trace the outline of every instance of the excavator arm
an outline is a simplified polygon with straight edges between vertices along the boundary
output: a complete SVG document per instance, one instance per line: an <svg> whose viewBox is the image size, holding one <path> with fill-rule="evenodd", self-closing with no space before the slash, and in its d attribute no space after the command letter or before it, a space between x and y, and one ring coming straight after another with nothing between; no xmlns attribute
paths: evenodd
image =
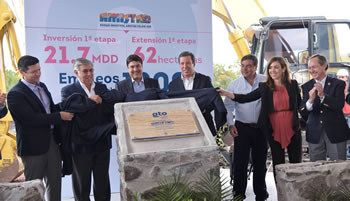
<svg viewBox="0 0 350 201"><path fill-rule="evenodd" d="M248 46L248 41L251 40L251 33L248 32L249 28L252 24L256 24L262 16L263 17L267 15L261 6L258 0L226 0L228 1L220 0L212 0L212 13L221 19L222 19L228 32L229 36L229 40L233 46L237 55L239 60L245 55L250 53L250 50ZM248 13L246 8L250 8Z"/></svg>

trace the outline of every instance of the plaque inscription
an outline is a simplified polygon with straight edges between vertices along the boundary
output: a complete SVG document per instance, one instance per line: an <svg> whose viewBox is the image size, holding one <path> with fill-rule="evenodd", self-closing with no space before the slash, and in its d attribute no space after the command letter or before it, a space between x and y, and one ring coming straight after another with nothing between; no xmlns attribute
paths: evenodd
<svg viewBox="0 0 350 201"><path fill-rule="evenodd" d="M194 118L193 112L190 110L165 110L167 111L143 112L133 113L128 116L128 124L130 136L133 141L158 140L162 139L182 137L199 135L200 133Z"/></svg>

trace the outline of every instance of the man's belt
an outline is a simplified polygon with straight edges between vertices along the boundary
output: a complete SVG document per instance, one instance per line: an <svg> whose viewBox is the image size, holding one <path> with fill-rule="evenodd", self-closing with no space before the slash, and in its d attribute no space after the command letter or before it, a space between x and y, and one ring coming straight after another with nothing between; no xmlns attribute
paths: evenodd
<svg viewBox="0 0 350 201"><path fill-rule="evenodd" d="M244 123L239 121L235 121L243 125L254 128L259 128L258 124L256 123Z"/></svg>

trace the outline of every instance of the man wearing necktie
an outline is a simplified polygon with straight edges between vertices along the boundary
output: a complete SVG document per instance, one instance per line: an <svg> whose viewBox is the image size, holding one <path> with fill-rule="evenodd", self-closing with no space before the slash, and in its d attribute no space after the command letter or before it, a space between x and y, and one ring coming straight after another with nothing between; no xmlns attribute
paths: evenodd
<svg viewBox="0 0 350 201"><path fill-rule="evenodd" d="M317 54L309 58L308 66L309 72L313 78L302 86L303 97L300 111L302 116L306 122L306 140L309 144L310 161L326 160L327 156L332 160L346 160L346 141L350 135L350 131L348 127L342 111L344 104L344 96L345 82L341 80L327 76L326 72L328 68L328 63L326 58L323 55Z"/></svg>
<svg viewBox="0 0 350 201"><path fill-rule="evenodd" d="M61 201L61 157L59 148L54 138L54 131L55 125L61 124L64 120L69 122L75 115L69 112L59 111L59 106L54 104L50 93L44 83L40 82L41 70L38 58L27 55L22 57L18 61L18 67L22 77L19 81L8 93L8 107L15 123L16 130L17 148L18 155L21 157L24 165L24 174L27 181L37 179L45 179L47 198L50 201Z"/></svg>

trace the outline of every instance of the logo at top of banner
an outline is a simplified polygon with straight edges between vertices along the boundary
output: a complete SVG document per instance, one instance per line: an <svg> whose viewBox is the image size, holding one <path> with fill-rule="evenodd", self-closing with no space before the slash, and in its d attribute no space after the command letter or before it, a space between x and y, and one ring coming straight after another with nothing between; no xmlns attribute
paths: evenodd
<svg viewBox="0 0 350 201"><path fill-rule="evenodd" d="M115 13L101 13L99 17L100 17L100 26L103 27L113 27L132 28L151 28L151 16L146 14L135 14Z"/></svg>

